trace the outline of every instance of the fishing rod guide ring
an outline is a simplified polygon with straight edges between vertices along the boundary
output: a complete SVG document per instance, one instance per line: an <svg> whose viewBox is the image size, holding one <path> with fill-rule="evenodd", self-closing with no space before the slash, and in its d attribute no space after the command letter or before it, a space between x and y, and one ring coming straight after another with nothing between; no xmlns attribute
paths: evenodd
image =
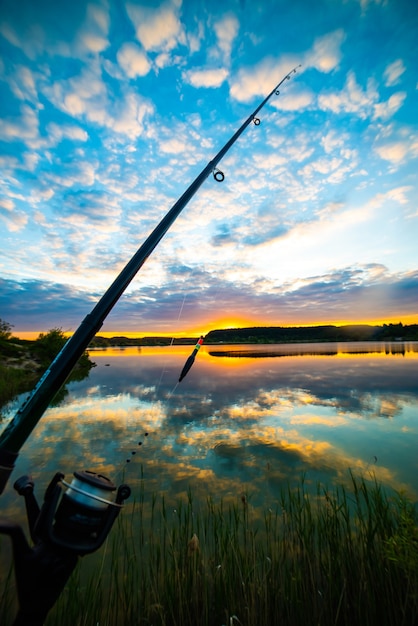
<svg viewBox="0 0 418 626"><path fill-rule="evenodd" d="M223 172L216 168L214 168L212 173L214 178L217 182L221 182L224 180L225 176Z"/></svg>

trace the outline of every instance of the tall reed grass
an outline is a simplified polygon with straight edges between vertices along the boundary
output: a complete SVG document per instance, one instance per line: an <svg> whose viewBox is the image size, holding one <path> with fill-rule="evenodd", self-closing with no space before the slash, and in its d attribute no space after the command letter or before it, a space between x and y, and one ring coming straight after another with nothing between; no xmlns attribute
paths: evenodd
<svg viewBox="0 0 418 626"><path fill-rule="evenodd" d="M412 626L418 623L418 537L416 512L411 502L402 496L388 497L378 484L352 477L352 489L340 487L331 491L319 486L315 496L308 495L303 480L297 490L284 489L274 510L269 509L260 515L244 495L231 505L208 498L206 502L196 502L191 492L176 508L168 507L164 498L156 495L149 497L142 492L130 511L121 516L110 537L94 572L88 571L88 556L81 562L47 621L47 626L196 626L200 625L221 626L319 626L354 625Z"/></svg>

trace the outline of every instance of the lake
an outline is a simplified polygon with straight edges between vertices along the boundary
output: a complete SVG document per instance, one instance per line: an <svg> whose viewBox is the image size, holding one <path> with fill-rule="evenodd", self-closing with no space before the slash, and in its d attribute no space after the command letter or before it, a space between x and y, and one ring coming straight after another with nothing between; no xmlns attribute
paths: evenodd
<svg viewBox="0 0 418 626"><path fill-rule="evenodd" d="M351 471L377 480L391 490L404 490L415 502L418 497L418 342L261 345L204 345L198 354L194 365L185 379L177 385L180 372L193 346L150 347L91 350L91 359L97 364L85 380L67 385L68 393L58 406L50 407L21 451L16 468L2 498L2 508L7 517L20 520L24 517L23 504L12 489L13 480L28 472L34 477L39 498L56 471L62 471L68 480L76 469L89 469L104 473L117 483L126 482L136 491L141 485L146 492L159 492L174 502L191 488L195 496L232 499L246 495L255 507L273 507L283 486L297 484L303 476L306 488L315 491L319 482L329 487L339 483L348 484ZM7 415L11 418L22 401L23 396L7 406Z"/></svg>
<svg viewBox="0 0 418 626"><path fill-rule="evenodd" d="M350 486L350 473L381 484L390 492L403 491L418 504L418 342L268 345L203 345L188 376L180 383L176 382L193 346L93 350L90 355L96 366L85 380L69 384L56 406L50 407L22 449L13 475L2 497L1 517L22 524L28 536L23 500L13 491L13 481L29 472L34 478L39 501L56 471L63 471L70 482L74 470L88 469L106 474L118 485L127 481L133 491L119 519L127 523L111 533L111 541L96 553L82 560L82 581L95 580L114 599L125 589L131 603L135 578L125 580L125 567L136 572L142 564L151 589L152 553L159 562L161 537L170 536L163 553L168 557L187 547L195 524L209 497L213 502L232 503L257 526L257 538L263 534L263 521L282 513L281 491L298 486L303 478L305 493L317 493L319 483L328 490L338 484ZM10 539L0 538L0 591L5 587L12 560ZM192 499L190 528L182 543L173 548L171 531L182 537L178 527L190 492ZM74 578L78 596L90 597L90 583L79 584ZM23 401L23 396L7 407L6 423ZM163 517L154 516L154 502L162 504L158 494L164 496ZM142 558L132 560L141 541ZM250 569L254 573L260 565L258 561ZM172 575L172 566L168 566L168 580ZM119 576L121 587L114 585Z"/></svg>

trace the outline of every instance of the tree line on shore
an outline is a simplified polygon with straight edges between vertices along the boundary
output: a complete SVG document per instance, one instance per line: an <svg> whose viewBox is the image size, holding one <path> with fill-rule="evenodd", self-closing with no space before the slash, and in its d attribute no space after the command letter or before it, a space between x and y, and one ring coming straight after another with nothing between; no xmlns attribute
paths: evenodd
<svg viewBox="0 0 418 626"><path fill-rule="evenodd" d="M364 325L350 325L338 326L330 325L299 327L259 327L220 329L211 331L205 335L205 344L272 344L322 342L379 341L393 342L398 341L418 341L418 324L406 325L401 323L395 324L384 324L380 326ZM61 328L55 328L45 333L41 333L35 341L28 341L12 336L12 325L0 319L0 406L19 393L29 390L49 365L66 342L66 338ZM90 344L89 348L144 346L192 345L197 342L198 337L168 337L150 336L130 338L122 336L107 338L97 335ZM83 379L94 365L86 351L82 356L71 376L71 380Z"/></svg>
<svg viewBox="0 0 418 626"><path fill-rule="evenodd" d="M234 343L259 344L289 343L298 342L377 341L418 341L418 324L410 325L399 324L385 324L381 326L361 325L353 325L337 326L331 325L300 327L262 327L234 328L210 331L205 337L205 344ZM198 337L185 337L175 338L154 336L129 338L122 336L108 337L96 336L89 346L97 349L107 347L189 345L193 344L197 341Z"/></svg>
<svg viewBox="0 0 418 626"><path fill-rule="evenodd" d="M381 326L361 325L353 325L335 326L331 325L300 327L259 327L216 330L209 332L205 339L205 343L248 343L253 344L307 342L331 342L362 341L413 341L418 340L418 324L410 325L399 324L385 324Z"/></svg>
<svg viewBox="0 0 418 626"><path fill-rule="evenodd" d="M205 337L205 344L234 343L259 344L321 342L370 341L418 341L418 324L405 325L401 322L379 325L345 325L341 326L327 325L296 327L266 326L238 328L218 329L209 331ZM42 359L47 360L54 357L66 341L62 329L55 328L45 333L41 333L35 341L22 340L12 336L12 325L0 319L0 358L11 351L25 348L35 350ZM172 337L154 336L132 337L119 336L107 337L98 335L89 343L89 348L146 346L193 345L199 337Z"/></svg>

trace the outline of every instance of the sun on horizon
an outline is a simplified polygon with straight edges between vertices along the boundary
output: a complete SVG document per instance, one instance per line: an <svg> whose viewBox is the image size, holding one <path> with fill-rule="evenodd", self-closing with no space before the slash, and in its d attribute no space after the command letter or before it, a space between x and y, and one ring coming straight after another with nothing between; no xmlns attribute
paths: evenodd
<svg viewBox="0 0 418 626"><path fill-rule="evenodd" d="M210 322L206 321L200 325L195 325L177 331L174 327L172 332L162 331L154 329L140 329L136 331L128 330L118 330L100 331L96 334L105 338L120 337L134 338L145 337L172 337L176 338L185 337L197 337L201 335L206 336L210 331L237 328L264 327L303 327L332 325L337 327L351 325L383 326L385 324L398 324L409 325L418 324L418 316L400 316L396 318L389 319L385 318L370 320L332 320L328 321L320 320L313 321L308 323L304 321L300 323L272 322L269 320L263 321L233 316L225 318L220 318ZM16 331L11 334L18 338L28 340L36 340L41 333L49 332L48 330ZM70 337L75 331L64 331L65 336Z"/></svg>

